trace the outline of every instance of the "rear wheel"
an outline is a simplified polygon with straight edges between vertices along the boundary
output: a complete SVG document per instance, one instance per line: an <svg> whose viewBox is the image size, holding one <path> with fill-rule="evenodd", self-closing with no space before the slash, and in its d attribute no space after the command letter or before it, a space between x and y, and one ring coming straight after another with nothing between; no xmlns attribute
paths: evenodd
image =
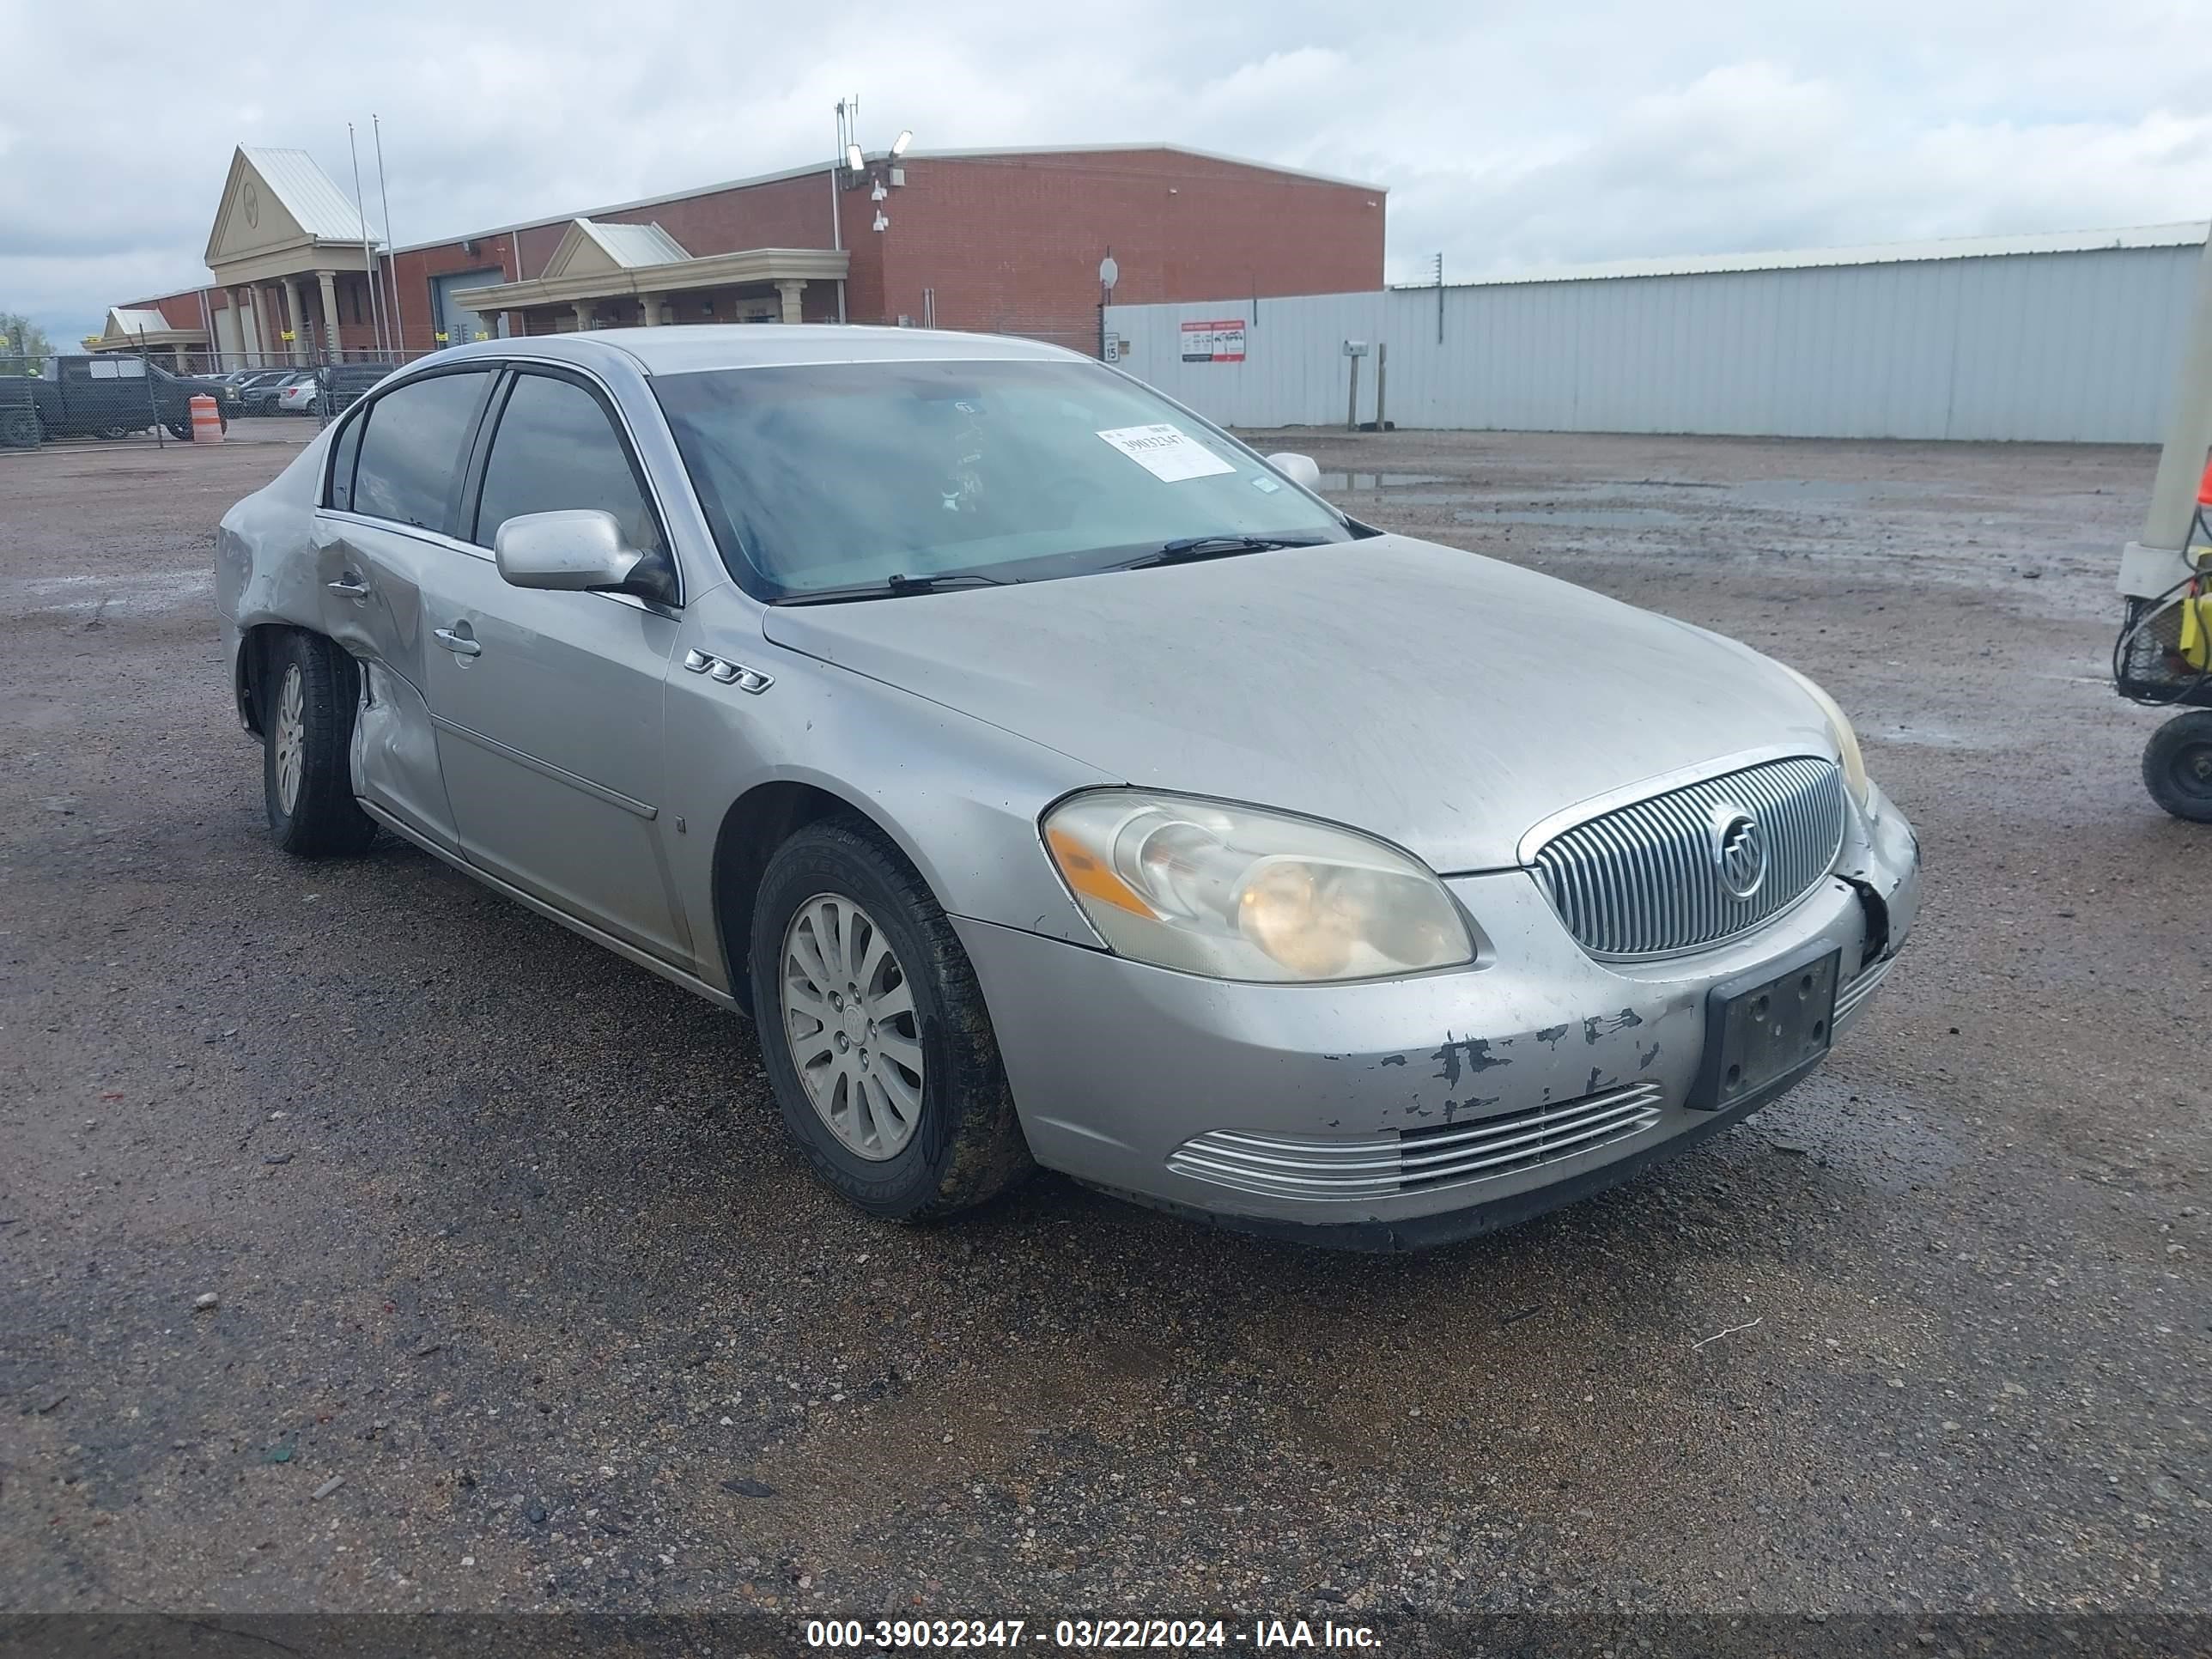
<svg viewBox="0 0 2212 1659"><path fill-rule="evenodd" d="M42 435L41 422L34 410L20 409L0 412L0 447L34 447L40 442Z"/></svg>
<svg viewBox="0 0 2212 1659"><path fill-rule="evenodd" d="M886 1218L921 1221L981 1203L1017 1182L1032 1168L980 989L958 938L921 876L870 824L836 818L802 828L770 858L755 905L750 959L763 1060L789 1129L823 1180L860 1209Z"/></svg>
<svg viewBox="0 0 2212 1659"><path fill-rule="evenodd" d="M265 811L272 836L282 850L300 857L347 855L364 851L375 836L376 824L359 807L352 793L349 755L357 684L356 665L335 643L319 635L288 630L270 649L262 681Z"/></svg>
<svg viewBox="0 0 2212 1659"><path fill-rule="evenodd" d="M2172 815L2194 822L2212 822L2212 711L2194 711L2172 719L2159 728L2145 748L2142 763L2144 782L2154 800Z"/></svg>

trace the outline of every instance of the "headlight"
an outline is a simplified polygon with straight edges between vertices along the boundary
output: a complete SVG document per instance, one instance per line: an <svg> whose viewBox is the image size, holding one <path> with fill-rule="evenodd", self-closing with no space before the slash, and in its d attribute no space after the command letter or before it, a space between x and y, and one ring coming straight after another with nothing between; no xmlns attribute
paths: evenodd
<svg viewBox="0 0 2212 1659"><path fill-rule="evenodd" d="M1045 815L1044 843L1060 874L1101 937L1118 955L1222 979L1268 981L1354 981L1468 963L1476 952L1460 912L1433 873L1402 853L1363 836L1294 816L1140 791L1109 788L1073 796Z"/></svg>
<svg viewBox="0 0 2212 1659"><path fill-rule="evenodd" d="M1860 747L1850 721L1833 699L1812 679L1785 664L1780 664L1821 708L1837 745L1848 790L1863 810L1869 810L1870 785Z"/></svg>

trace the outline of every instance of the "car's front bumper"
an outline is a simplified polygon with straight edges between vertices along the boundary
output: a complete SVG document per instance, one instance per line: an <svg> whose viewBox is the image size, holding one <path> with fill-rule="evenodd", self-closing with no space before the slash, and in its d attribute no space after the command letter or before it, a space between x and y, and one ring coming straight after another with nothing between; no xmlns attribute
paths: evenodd
<svg viewBox="0 0 2212 1659"><path fill-rule="evenodd" d="M1849 1029L1911 927L1918 903L1918 848L1903 817L1884 802L1873 828L1855 822L1837 873L1751 938L1692 957L1629 964L1597 962L1573 942L1528 872L1494 872L1447 882L1491 943L1475 967L1401 980L1304 987L1224 982L1163 969L1011 928L955 919L983 989L1030 1147L1040 1164L1128 1196L1245 1228L1357 1249L1414 1249L1507 1224L1614 1182L1739 1120L1800 1079L1802 1071L1719 1113L1687 1105L1703 1054L1710 988L1824 945L1839 953L1835 1033Z"/></svg>

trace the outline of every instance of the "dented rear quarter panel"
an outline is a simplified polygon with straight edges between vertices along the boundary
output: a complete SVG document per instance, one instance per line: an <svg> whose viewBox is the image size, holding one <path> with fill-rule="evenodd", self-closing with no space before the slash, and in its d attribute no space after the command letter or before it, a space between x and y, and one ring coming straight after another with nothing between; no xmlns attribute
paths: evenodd
<svg viewBox="0 0 2212 1659"><path fill-rule="evenodd" d="M331 433L326 429L304 447L272 482L234 503L218 523L215 572L216 606L223 630L226 662L234 692L242 687L239 656L244 638L255 627L276 623L321 631L321 592L309 540ZM240 722L254 730L253 713L240 702Z"/></svg>

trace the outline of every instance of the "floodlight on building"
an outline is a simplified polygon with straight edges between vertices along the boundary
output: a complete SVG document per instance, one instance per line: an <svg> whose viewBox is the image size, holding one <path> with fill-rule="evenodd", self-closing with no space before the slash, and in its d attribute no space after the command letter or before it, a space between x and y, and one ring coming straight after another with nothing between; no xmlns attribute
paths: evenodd
<svg viewBox="0 0 2212 1659"><path fill-rule="evenodd" d="M856 173L864 170L865 164L862 149L855 143L848 143L845 154L847 165L849 170Z"/></svg>
<svg viewBox="0 0 2212 1659"><path fill-rule="evenodd" d="M894 160L902 157L910 145L914 136L910 129L902 131L890 146L890 154Z"/></svg>

